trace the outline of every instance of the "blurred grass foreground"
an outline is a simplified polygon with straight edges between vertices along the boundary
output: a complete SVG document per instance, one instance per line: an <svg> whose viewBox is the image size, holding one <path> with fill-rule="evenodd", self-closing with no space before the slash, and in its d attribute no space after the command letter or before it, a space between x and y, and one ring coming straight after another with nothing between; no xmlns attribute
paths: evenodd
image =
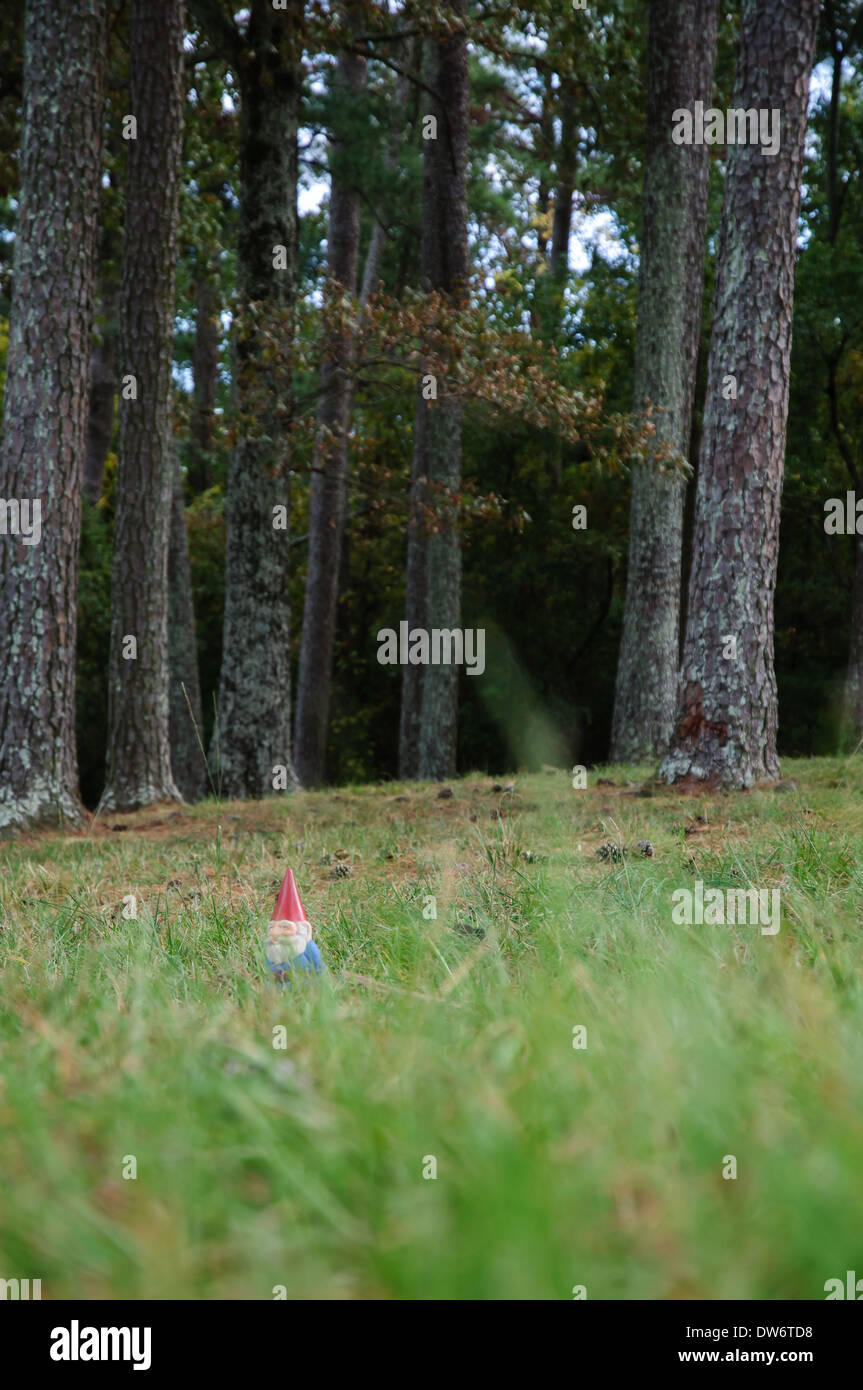
<svg viewBox="0 0 863 1390"><path fill-rule="evenodd" d="M863 761L786 762L780 788L735 795L685 796L645 781L650 769L614 768L577 791L568 772L548 770L503 787L476 776L452 783L451 797L425 785L350 788L250 803L161 808L94 823L86 833L33 835L0 848L0 1278L42 1279L42 1298L327 1299L675 1299L823 1299L825 1281L863 1267ZM286 867L293 866L329 972L280 992L265 967L262 936ZM697 881L729 888L781 888L781 930L771 937L750 926L674 926L671 893Z"/></svg>

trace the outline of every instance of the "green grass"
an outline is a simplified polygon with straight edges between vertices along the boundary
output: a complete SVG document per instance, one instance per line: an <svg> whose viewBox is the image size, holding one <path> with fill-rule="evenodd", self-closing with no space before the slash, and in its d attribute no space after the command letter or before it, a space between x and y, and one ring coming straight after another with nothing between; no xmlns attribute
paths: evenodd
<svg viewBox="0 0 863 1390"><path fill-rule="evenodd" d="M42 1278L44 1298L270 1298L280 1284L291 1298L569 1299L580 1284L590 1298L823 1298L825 1280L863 1266L863 759L784 764L790 788L730 796L636 795L648 769L611 769L615 786L573 790L566 772L519 777L515 793L492 793L490 779L457 780L447 801L431 786L356 788L241 805L162 808L97 824L90 835L35 835L0 848L0 1278ZM263 933L284 868L293 866L329 972L280 993L263 965ZM770 938L753 928L673 926L670 893L696 879L727 886L782 887L782 930ZM601 862L594 851L607 839L632 847L622 863ZM137 896L137 919L122 918L122 898ZM725 1155L736 1156L737 1180L722 1178ZM587 1027L587 1048L572 1048L576 1026ZM436 895L437 919L422 916L427 894ZM654 843L653 858L637 857L638 839ZM352 864L352 878L332 878L337 862Z"/></svg>

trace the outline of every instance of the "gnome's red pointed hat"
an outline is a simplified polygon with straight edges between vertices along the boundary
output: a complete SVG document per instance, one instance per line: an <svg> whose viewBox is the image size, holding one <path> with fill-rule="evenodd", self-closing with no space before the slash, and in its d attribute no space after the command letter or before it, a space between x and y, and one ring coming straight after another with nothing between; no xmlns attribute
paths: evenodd
<svg viewBox="0 0 863 1390"><path fill-rule="evenodd" d="M271 921L309 922L300 898L293 870L288 869L283 880L272 916Z"/></svg>

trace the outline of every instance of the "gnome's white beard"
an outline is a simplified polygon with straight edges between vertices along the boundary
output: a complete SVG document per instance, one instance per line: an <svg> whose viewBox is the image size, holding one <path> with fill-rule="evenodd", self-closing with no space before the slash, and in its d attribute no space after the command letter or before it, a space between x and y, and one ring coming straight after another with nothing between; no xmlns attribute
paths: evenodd
<svg viewBox="0 0 863 1390"><path fill-rule="evenodd" d="M266 940L266 958L274 965L288 964L296 957L303 953L312 937L311 925L304 921L277 920L269 923Z"/></svg>

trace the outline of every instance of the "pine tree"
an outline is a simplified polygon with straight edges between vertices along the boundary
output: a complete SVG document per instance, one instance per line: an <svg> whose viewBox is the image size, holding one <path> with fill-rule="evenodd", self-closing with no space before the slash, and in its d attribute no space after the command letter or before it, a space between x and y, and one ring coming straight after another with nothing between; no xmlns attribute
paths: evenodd
<svg viewBox="0 0 863 1390"><path fill-rule="evenodd" d="M674 466L688 454L701 314L710 147L672 142L673 112L692 108L697 99L709 107L716 43L718 0L651 0L643 203L635 375L635 408L652 408L656 442L673 451L669 467L647 462L633 470L627 584L611 739L611 761L637 761L666 751L676 712L685 477Z"/></svg>
<svg viewBox="0 0 863 1390"><path fill-rule="evenodd" d="M431 398L421 380L417 401L406 580L406 617L410 628L457 629L461 620L461 553L457 499L461 478L461 402L445 379L436 382L437 398ZM465 26L466 0L457 0L451 7L453 21L447 33L427 41L430 95L426 114L436 121L434 138L426 140L424 151L421 280L424 291L440 293L443 303L457 307L466 297L469 270L467 238L467 176L469 76ZM400 777L441 780L455 771L457 728L458 668L445 665L407 666L403 675L400 733Z"/></svg>
<svg viewBox="0 0 863 1390"><path fill-rule="evenodd" d="M285 790L298 787L291 752L289 553L291 373L298 272L297 175L303 20L303 0L289 0L277 11L269 0L252 0L245 29L241 33L228 11L213 0L194 0L192 8L213 41L221 46L237 78L240 94L240 200L237 255L238 300L234 347L234 411L236 438L229 466L226 502L227 532L225 609L217 723L209 758L226 796L260 797L273 789L274 769L283 767Z"/></svg>
<svg viewBox="0 0 863 1390"><path fill-rule="evenodd" d="M106 15L102 0L29 0L26 15L24 95L18 221L14 257L14 284L6 374L0 478L3 530L0 547L0 828L78 820L81 812L75 742L75 669L79 533L86 438L88 379L93 308L106 55Z"/></svg>
<svg viewBox="0 0 863 1390"><path fill-rule="evenodd" d="M131 0L131 116L136 123L129 147L125 195L126 214L120 320L121 389L109 672L109 706L106 781L100 808L126 810L181 797L171 771L169 729L168 568L174 461L171 408L178 207L183 129L183 0Z"/></svg>
<svg viewBox="0 0 863 1390"><path fill-rule="evenodd" d="M319 403L309 510L309 551L297 692L295 760L297 774L303 786L318 786L324 779L340 557L345 522L347 498L348 439L353 398L352 383L353 336L339 301L356 294L359 244L360 204L356 167L345 136L335 131L331 136L331 186L327 238L328 276L331 328L324 343L319 382ZM348 51L339 56L333 94L338 104L335 117L344 120L345 103L355 103L365 83L366 63Z"/></svg>
<svg viewBox="0 0 863 1390"><path fill-rule="evenodd" d="M660 774L669 782L689 779L738 788L778 776L773 604L778 558L779 523L787 415L798 214L808 95L819 9L818 0L744 0L734 108L781 113L781 141L777 153L767 155L755 141L731 145L727 168L696 501L689 598L677 722Z"/></svg>

